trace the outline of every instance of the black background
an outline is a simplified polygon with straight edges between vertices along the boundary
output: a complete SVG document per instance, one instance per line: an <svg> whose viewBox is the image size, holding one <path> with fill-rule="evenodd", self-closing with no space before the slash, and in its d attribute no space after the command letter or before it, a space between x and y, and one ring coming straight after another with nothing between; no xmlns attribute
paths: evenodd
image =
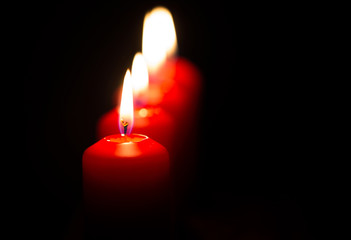
<svg viewBox="0 0 351 240"><path fill-rule="evenodd" d="M79 239L82 192L81 157L84 150L95 142L95 126L99 117L113 107L112 95L116 87L120 85L126 70L131 64L135 52L141 50L142 27L144 14L155 6L164 5L173 13L178 39L179 55L188 59L198 66L203 75L203 94L200 121L200 150L195 181L188 199L187 222L178 239L295 239L311 239L316 233L317 223L320 216L320 187L316 152L322 151L316 143L318 136L313 116L317 104L311 96L311 84L308 80L306 61L309 57L308 42L309 24L302 20L305 13L303 6L295 5L244 4L218 1L197 3L189 1L172 1L118 2L111 3L70 1L50 2L38 1L20 5L14 13L13 17L19 26L18 44L21 48L21 68L25 74L23 79L25 119L25 161L18 196L20 210L15 219L26 236L34 236L38 239ZM213 110L222 112L231 117L218 119L213 118Z"/></svg>

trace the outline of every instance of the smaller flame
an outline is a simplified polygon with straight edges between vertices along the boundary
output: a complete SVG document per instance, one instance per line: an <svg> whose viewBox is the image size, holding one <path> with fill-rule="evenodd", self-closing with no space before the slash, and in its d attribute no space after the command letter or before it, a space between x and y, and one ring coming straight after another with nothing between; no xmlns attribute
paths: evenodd
<svg viewBox="0 0 351 240"><path fill-rule="evenodd" d="M131 132L133 127L134 119L133 95L132 82L131 74L129 68L126 72L124 79L121 101L119 115L119 122L118 122L120 133L123 135L129 135Z"/></svg>
<svg viewBox="0 0 351 240"><path fill-rule="evenodd" d="M147 65L143 55L139 52L135 54L132 65L132 75L133 91L135 103L136 103L138 107L141 107L145 105L147 101L148 87L149 83L149 79Z"/></svg>
<svg viewBox="0 0 351 240"><path fill-rule="evenodd" d="M148 65L150 71L153 72L157 70L167 59L174 57L177 53L177 40L175 28L172 15L169 10L163 7L156 7L150 12L145 15L143 29L142 50Z"/></svg>

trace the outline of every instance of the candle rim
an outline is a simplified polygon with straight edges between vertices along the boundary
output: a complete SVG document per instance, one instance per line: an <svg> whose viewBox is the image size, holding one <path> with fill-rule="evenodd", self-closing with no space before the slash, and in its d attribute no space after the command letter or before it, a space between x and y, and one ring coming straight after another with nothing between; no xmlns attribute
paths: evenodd
<svg viewBox="0 0 351 240"><path fill-rule="evenodd" d="M108 142L113 143L125 144L132 143L136 143L144 141L150 138L146 135L133 133L129 135L117 134L110 135L103 138L105 140Z"/></svg>

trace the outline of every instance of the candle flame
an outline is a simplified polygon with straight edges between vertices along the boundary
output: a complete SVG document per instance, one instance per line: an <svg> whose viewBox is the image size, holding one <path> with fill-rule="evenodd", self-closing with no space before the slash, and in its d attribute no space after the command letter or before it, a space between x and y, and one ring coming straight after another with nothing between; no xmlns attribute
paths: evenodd
<svg viewBox="0 0 351 240"><path fill-rule="evenodd" d="M146 62L142 53L139 52L135 54L132 65L132 75L133 91L135 102L139 107L146 105L147 99L149 80L148 71Z"/></svg>
<svg viewBox="0 0 351 240"><path fill-rule="evenodd" d="M133 127L134 119L133 95L132 84L132 80L129 68L126 72L124 79L122 91L122 95L121 99L119 115L119 129L122 135L129 135L131 132Z"/></svg>
<svg viewBox="0 0 351 240"><path fill-rule="evenodd" d="M143 30L142 49L143 55L144 55L150 71L153 72L157 70L167 59L174 57L177 53L177 40L175 28L172 15L169 10L163 7L156 7L150 12L145 15L144 22Z"/></svg>

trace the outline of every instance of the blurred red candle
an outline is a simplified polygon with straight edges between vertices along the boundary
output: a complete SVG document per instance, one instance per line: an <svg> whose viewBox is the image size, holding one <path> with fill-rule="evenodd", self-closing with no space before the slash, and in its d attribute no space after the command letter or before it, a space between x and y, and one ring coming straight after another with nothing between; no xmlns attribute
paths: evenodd
<svg viewBox="0 0 351 240"><path fill-rule="evenodd" d="M148 66L150 81L149 90L150 98L149 102L155 106L160 106L171 114L177 124L175 129L176 135L174 141L173 149L170 149L172 168L176 188L183 188L189 186L194 175L195 168L198 151L197 145L198 133L198 127L200 108L200 101L202 88L201 75L200 71L189 61L183 58L176 57L178 52L176 32L172 15L165 7L157 7L145 15L143 30L142 51Z"/></svg>
<svg viewBox="0 0 351 240"><path fill-rule="evenodd" d="M134 114L134 125L133 127L134 131L147 135L162 144L170 151L174 145L175 122L173 117L169 114L160 106L147 104L152 96L148 91L149 81L147 65L143 56L141 53L137 53L134 58L132 66L132 76L134 103L135 107ZM98 120L97 131L98 138L102 138L109 135L114 134L119 132L117 125L118 119L118 109L115 108L105 114Z"/></svg>
<svg viewBox="0 0 351 240"><path fill-rule="evenodd" d="M169 223L168 219L169 209L168 193L169 175L169 155L165 147L145 135L131 134L133 126L133 96L131 79L129 69L125 75L119 118L114 124L118 125L121 133L105 137L85 150L82 161L83 171L84 199L88 221L93 224L89 225L89 230L96 229L93 233L99 237L105 237L114 234L125 239L140 236L156 238L162 235Z"/></svg>

